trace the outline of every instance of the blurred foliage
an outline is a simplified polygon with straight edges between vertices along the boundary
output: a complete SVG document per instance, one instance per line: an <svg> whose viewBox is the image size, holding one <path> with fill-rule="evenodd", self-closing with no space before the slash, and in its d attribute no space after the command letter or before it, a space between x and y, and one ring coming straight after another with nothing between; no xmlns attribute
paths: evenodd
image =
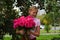
<svg viewBox="0 0 60 40"><path fill-rule="evenodd" d="M14 15L16 15L14 11L11 9L13 9L12 4L13 4L13 0L0 0L0 25L1 27L1 24L4 29L4 31L8 32L12 30L9 28L14 28L12 27L13 25L13 19L17 17Z"/></svg>
<svg viewBox="0 0 60 40"><path fill-rule="evenodd" d="M0 0L0 30L3 30L1 31L0 32L1 33L3 34L0 34L1 35L6 34L4 33L8 33L14 35L15 35L15 32L13 28L13 20L17 17L15 11L13 10L13 6L11 5L15 2L12 0ZM13 33L13 31L14 31L14 32ZM2 35L2 37L3 37L3 36Z"/></svg>
<svg viewBox="0 0 60 40"><path fill-rule="evenodd" d="M50 12L49 14L46 14L42 20L43 24L52 24L54 20L53 21L53 16Z"/></svg>
<svg viewBox="0 0 60 40"><path fill-rule="evenodd" d="M60 21L57 20L60 20L60 6L58 2L60 0L47 0L47 8L46 6L47 13L49 13L47 17L49 16L50 17L46 20L49 20L53 22L51 23L59 23Z"/></svg>
<svg viewBox="0 0 60 40"><path fill-rule="evenodd" d="M28 9L32 3L28 0L27 1L25 0L21 1L23 0L17 0L18 2L17 6L23 6L23 8L21 8L21 11L24 13L21 15L27 16L28 14L27 10L28 12Z"/></svg>
<svg viewBox="0 0 60 40"><path fill-rule="evenodd" d="M47 32L48 34L51 28L50 25L45 24L45 29Z"/></svg>
<svg viewBox="0 0 60 40"><path fill-rule="evenodd" d="M21 15L27 16L28 14L28 9L31 5L32 7L32 3L34 6L37 2L39 5L40 10L41 9L44 8L44 0L22 0L24 1L20 0L16 0L18 1L17 4L18 2L17 6L20 7L18 6L23 6L21 9L21 11L24 13Z"/></svg>
<svg viewBox="0 0 60 40"><path fill-rule="evenodd" d="M54 23L59 24L60 23L59 19L60 21L60 4L59 6L60 2L59 4L58 0L46 0L46 7L45 11L46 9L46 14L44 15L39 16L38 19L40 17L42 25L43 24L52 24L53 26Z"/></svg>

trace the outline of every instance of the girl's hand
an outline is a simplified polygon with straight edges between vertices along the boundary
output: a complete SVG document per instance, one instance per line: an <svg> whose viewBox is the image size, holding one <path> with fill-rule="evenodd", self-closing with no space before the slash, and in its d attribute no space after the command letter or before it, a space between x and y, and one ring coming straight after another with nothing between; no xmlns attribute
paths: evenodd
<svg viewBox="0 0 60 40"><path fill-rule="evenodd" d="M24 30L23 29L21 30L17 30L16 32L18 35L18 33L23 35L24 34Z"/></svg>
<svg viewBox="0 0 60 40"><path fill-rule="evenodd" d="M24 34L24 30L20 30L19 32L20 34Z"/></svg>
<svg viewBox="0 0 60 40"><path fill-rule="evenodd" d="M38 37L40 34L40 26L37 26L37 27L35 31L36 32L30 31L30 34L34 35Z"/></svg>

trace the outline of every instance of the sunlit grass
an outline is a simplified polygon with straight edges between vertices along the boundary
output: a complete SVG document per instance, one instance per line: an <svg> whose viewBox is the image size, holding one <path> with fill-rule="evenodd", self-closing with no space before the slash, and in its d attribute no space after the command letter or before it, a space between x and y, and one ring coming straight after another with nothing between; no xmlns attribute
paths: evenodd
<svg viewBox="0 0 60 40"><path fill-rule="evenodd" d="M50 30L49 33L60 33L60 30ZM41 34L44 33L42 34L47 33L44 29L40 29L40 34Z"/></svg>
<svg viewBox="0 0 60 40"><path fill-rule="evenodd" d="M37 40L51 40L55 37L60 38L60 36L58 35L39 35L41 36L37 37Z"/></svg>
<svg viewBox="0 0 60 40"><path fill-rule="evenodd" d="M48 33L44 30L42 29L40 30L40 36L36 38L38 39L36 40L51 40L55 37L60 38L60 35L58 34L50 35L51 32L52 33L56 33L54 32L59 33L60 31L58 30L50 30L49 33ZM42 34L47 34L45 33L50 34L48 35L41 35Z"/></svg>

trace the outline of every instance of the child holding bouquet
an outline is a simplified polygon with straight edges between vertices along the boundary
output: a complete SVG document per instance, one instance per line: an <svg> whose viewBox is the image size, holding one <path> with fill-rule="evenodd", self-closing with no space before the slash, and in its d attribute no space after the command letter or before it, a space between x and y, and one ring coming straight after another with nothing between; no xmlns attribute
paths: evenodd
<svg viewBox="0 0 60 40"><path fill-rule="evenodd" d="M40 20L36 18L37 12L38 12L38 8L34 7L36 6L31 6L33 7L30 7L28 11L29 15L28 16L32 17L34 19L35 25L34 29L29 31L28 33L30 36L29 35L30 40L36 40L36 36L37 38L40 34ZM24 30L19 30L21 31L16 31L16 33L19 33L24 34ZM21 40L26 40L24 38Z"/></svg>

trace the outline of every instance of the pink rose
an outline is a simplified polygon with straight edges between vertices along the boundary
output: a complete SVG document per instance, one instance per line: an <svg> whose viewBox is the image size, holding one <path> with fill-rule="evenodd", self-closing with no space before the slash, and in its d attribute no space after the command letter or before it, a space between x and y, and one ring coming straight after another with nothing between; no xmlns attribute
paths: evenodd
<svg viewBox="0 0 60 40"><path fill-rule="evenodd" d="M24 27L25 23L25 18L26 17L22 16L19 18L14 20L13 23L13 28L15 29L19 26L20 27Z"/></svg>
<svg viewBox="0 0 60 40"><path fill-rule="evenodd" d="M25 26L27 28L31 28L35 26L35 23L33 18L29 16L26 17Z"/></svg>
<svg viewBox="0 0 60 40"><path fill-rule="evenodd" d="M25 24L25 17L23 16L19 18L19 25L23 27Z"/></svg>
<svg viewBox="0 0 60 40"><path fill-rule="evenodd" d="M16 20L13 20L13 27L15 30L18 26L18 19L14 19Z"/></svg>
<svg viewBox="0 0 60 40"><path fill-rule="evenodd" d="M18 26L18 23L14 23L13 29L14 28L15 30Z"/></svg>

